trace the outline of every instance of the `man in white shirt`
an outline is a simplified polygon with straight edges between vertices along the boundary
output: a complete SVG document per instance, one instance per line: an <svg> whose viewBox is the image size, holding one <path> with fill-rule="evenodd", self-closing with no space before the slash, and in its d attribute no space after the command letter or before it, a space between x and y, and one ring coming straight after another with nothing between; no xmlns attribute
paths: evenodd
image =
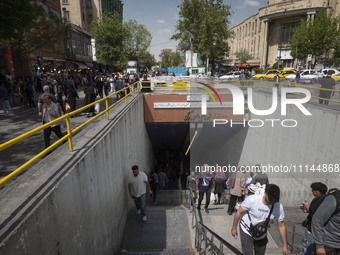
<svg viewBox="0 0 340 255"><path fill-rule="evenodd" d="M237 212L234 218L231 234L235 237L237 234L237 225L240 220L240 231L242 251L245 255L253 255L254 249L256 255L260 255L265 254L266 246L268 242L267 233L266 228L260 236L256 237L249 232L251 224L254 226L261 222L268 221L263 225L268 226L270 221L277 218L278 227L283 244L283 255L288 255L287 237L287 233L284 221L285 216L282 204L279 202L280 196L280 190L278 186L274 184L267 184L264 194L257 194L249 196L246 198Z"/></svg>
<svg viewBox="0 0 340 255"><path fill-rule="evenodd" d="M322 69L320 69L320 70L317 74L318 82L320 83L322 78L324 77L324 72L323 74Z"/></svg>
<svg viewBox="0 0 340 255"><path fill-rule="evenodd" d="M130 175L128 183L128 188L130 196L134 201L136 206L137 212L137 214L141 214L143 223L147 220L146 213L146 186L151 196L152 192L149 184L147 175L143 172L140 172L137 165L133 165L132 168L133 175Z"/></svg>

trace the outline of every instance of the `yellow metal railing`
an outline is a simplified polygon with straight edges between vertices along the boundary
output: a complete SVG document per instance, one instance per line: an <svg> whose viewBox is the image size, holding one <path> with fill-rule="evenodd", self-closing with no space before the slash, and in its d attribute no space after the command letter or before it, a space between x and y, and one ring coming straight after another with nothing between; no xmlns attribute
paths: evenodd
<svg viewBox="0 0 340 255"><path fill-rule="evenodd" d="M19 174L39 159L56 147L67 140L69 144L69 149L72 153L73 149L72 136L85 126L100 116L106 113L107 120L109 118L109 110L124 99L126 104L128 95L133 94L137 91L138 92L144 88L148 88L156 90L159 89L176 90L176 85L151 86L152 83L160 83L165 84L170 83L172 84L176 81L139 81L111 94L112 95L107 96L72 112L64 115L56 119L30 131L0 145L0 152L12 146L19 142L24 140L52 125L66 119L67 134L63 137L42 151L31 159L9 174L1 179L0 180L0 186L1 186ZM207 84L217 83L236 82L242 85L243 88L252 87L257 89L266 89L270 90L275 86L274 82L261 81L256 80L248 80L242 81L236 80L230 81L211 80L207 81L181 81L180 85L181 89L185 89L196 88L196 90L200 83L209 83ZM72 130L70 117L89 108L105 100L105 109L99 113ZM289 86L306 88L307 89L322 90L334 92L340 92L340 90L323 89L315 87L293 84L279 83L279 89L283 86ZM109 106L108 99L123 91L124 91L125 95L114 103ZM312 96L312 98L325 100L337 103L340 103L340 100L330 99ZM148 86L144 86L143 83L147 83L151 85ZM267 83L271 86L262 86ZM301 96L297 93L293 93L299 97ZM186 86L188 82L191 86ZM260 81L263 85L258 84ZM131 89L129 93L127 91Z"/></svg>
<svg viewBox="0 0 340 255"><path fill-rule="evenodd" d="M125 103L127 103L127 97L132 93L134 96L135 90L139 91L139 83L137 82L126 87L120 90L115 92L108 96L91 103L72 112L66 114L56 119L34 129L0 145L0 151L2 151L9 147L13 146L19 142L24 140L41 131L63 120L66 120L67 134L45 149L28 161L0 180L0 186L5 184L23 171L39 159L48 153L53 149L68 139L69 145L69 149L72 153L73 147L72 136L85 126L100 116L106 113L107 119L109 119L109 110L113 107L120 102L125 99ZM71 127L71 122L70 118L74 115L83 111L103 101L105 101L106 108L102 111L88 120L72 130ZM109 107L108 100L109 98L124 91L125 95L110 106ZM127 92L131 87L131 92Z"/></svg>

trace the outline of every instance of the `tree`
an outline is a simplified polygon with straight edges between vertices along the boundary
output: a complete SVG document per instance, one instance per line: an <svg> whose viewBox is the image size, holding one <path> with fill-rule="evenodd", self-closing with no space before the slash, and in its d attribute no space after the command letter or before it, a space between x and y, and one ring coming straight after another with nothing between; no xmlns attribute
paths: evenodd
<svg viewBox="0 0 340 255"><path fill-rule="evenodd" d="M58 40L67 33L68 25L64 24L61 19L51 12L47 13L44 9L42 4L46 1L39 1L43 3L40 3L34 0L18 0L14 1L10 0L4 0L0 2L0 7L2 14L0 18L0 47L11 48L20 59L23 71L25 70L24 66L25 62L24 59L30 54L42 47L53 47Z"/></svg>
<svg viewBox="0 0 340 255"><path fill-rule="evenodd" d="M314 58L314 66L318 61L323 61L327 65L332 65L335 60L333 56L335 52L339 47L340 41L340 17L333 18L333 13L331 12L327 15L326 9L316 14L314 21L313 19L305 20L301 20L301 24L296 29L294 35L290 38L292 50L291 53L292 57L302 60L306 59L308 56L308 54L312 54Z"/></svg>
<svg viewBox="0 0 340 255"><path fill-rule="evenodd" d="M161 60L161 66L164 67L170 67L171 65L172 50L170 49L163 49L159 55L159 56Z"/></svg>
<svg viewBox="0 0 340 255"><path fill-rule="evenodd" d="M103 62L120 67L126 65L127 59L125 56L125 48L124 43L129 35L123 25L122 16L117 12L113 13L104 13L102 19L98 18L92 22L93 29L92 32L95 38L96 42L96 55L99 62Z"/></svg>
<svg viewBox="0 0 340 255"><path fill-rule="evenodd" d="M173 67L174 65L174 67L183 65L184 63L183 57L181 56L180 52L176 51L177 52L172 52L171 57L171 63Z"/></svg>
<svg viewBox="0 0 340 255"><path fill-rule="evenodd" d="M149 68L147 69L151 69L151 67L156 65L156 61L154 55L153 56L150 52L146 51L141 51L139 54L139 59L142 60L140 59L145 59L146 65Z"/></svg>
<svg viewBox="0 0 340 255"><path fill-rule="evenodd" d="M138 24L136 20L131 20L131 18L128 22L124 23L124 28L127 32L127 36L124 43L126 48L126 53L129 59L134 60L138 60L143 52L146 52L149 47L151 43L152 38L151 34L146 27L142 24Z"/></svg>
<svg viewBox="0 0 340 255"><path fill-rule="evenodd" d="M178 51L174 52L173 53L171 49L163 49L160 54L159 56L161 60L161 63L162 67L172 67L179 66L183 64L183 59Z"/></svg>
<svg viewBox="0 0 340 255"><path fill-rule="evenodd" d="M252 59L252 55L246 50L245 49L241 49L241 50L235 53L236 58L238 63L242 64L246 64L248 60Z"/></svg>
<svg viewBox="0 0 340 255"><path fill-rule="evenodd" d="M229 21L228 19L231 14L229 5L225 5L222 0L184 0L179 6L180 10L179 13L180 18L177 23L176 28L176 33L170 38L172 39L179 40L179 48L184 51L189 50L190 48L190 37L193 43L193 50L200 53L205 58L209 58L213 68L214 68L216 64L220 64L225 56L229 55L229 47L227 41L231 34L228 28Z"/></svg>

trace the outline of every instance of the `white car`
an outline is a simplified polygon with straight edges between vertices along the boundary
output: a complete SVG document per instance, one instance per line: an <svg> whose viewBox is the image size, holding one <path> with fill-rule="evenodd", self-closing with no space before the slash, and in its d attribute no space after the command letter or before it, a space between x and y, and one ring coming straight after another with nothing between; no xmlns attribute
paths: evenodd
<svg viewBox="0 0 340 255"><path fill-rule="evenodd" d="M323 69L322 71L326 77L327 74L329 70L330 71L332 72L332 76L340 74L340 72L338 70L334 69Z"/></svg>
<svg viewBox="0 0 340 255"><path fill-rule="evenodd" d="M300 74L300 82L313 83L315 83L317 80L317 76L318 70L308 69L304 70L302 70ZM293 75L288 75L285 79L292 82L293 81L295 80L296 74L291 74Z"/></svg>
<svg viewBox="0 0 340 255"><path fill-rule="evenodd" d="M230 72L225 75L219 77L220 80L234 80L239 79L239 77L241 73L240 71L232 71L234 72Z"/></svg>

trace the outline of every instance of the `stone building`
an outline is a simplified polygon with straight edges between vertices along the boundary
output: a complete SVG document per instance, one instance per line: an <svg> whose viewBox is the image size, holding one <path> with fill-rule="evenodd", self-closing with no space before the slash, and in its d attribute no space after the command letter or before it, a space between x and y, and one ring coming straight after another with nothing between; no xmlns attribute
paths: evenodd
<svg viewBox="0 0 340 255"><path fill-rule="evenodd" d="M276 62L281 59L282 63L285 68L292 68L298 66L298 61L293 58L290 53L293 50L290 45L289 39L293 33L295 27L300 24L301 19L314 19L316 13L323 9L330 11L333 10L337 17L340 13L340 2L336 0L268 0L266 6L259 9L258 13L249 17L241 23L231 28L234 34L233 38L229 38L230 52L228 62L230 66L238 66L235 53L243 49L247 50L251 54L252 59L248 61L247 66L254 67L261 67L263 68L271 66Z"/></svg>
<svg viewBox="0 0 340 255"><path fill-rule="evenodd" d="M69 70L77 70L96 69L95 40L90 33L92 29L91 24L94 19L101 18L103 13L107 12L111 13L116 11L123 15L123 5L121 0L60 0L63 18L67 20L71 25L72 29L70 30L66 39L66 55L69 63L71 63L68 67Z"/></svg>

